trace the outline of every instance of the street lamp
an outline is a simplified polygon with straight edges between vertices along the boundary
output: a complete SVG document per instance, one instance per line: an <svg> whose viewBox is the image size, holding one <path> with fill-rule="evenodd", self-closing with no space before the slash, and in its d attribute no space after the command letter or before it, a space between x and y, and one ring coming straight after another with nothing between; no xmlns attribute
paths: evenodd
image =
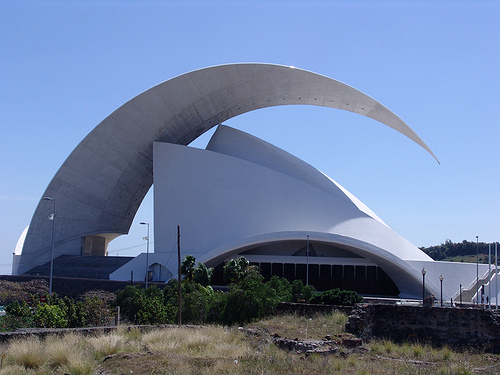
<svg viewBox="0 0 500 375"><path fill-rule="evenodd" d="M55 198L51 198L51 197L46 196L41 199L47 201L52 201L52 213L49 217L49 220L53 221L52 222L52 240L51 255L50 268L49 289L49 296L52 296L53 274L53 267L54 251L55 241L54 243L55 219Z"/></svg>
<svg viewBox="0 0 500 375"><path fill-rule="evenodd" d="M439 278L441 285L441 307L443 307L443 282L444 278L442 274L441 274Z"/></svg>
<svg viewBox="0 0 500 375"><path fill-rule="evenodd" d="M423 277L423 288L422 297L423 303L424 305L425 293L425 276L426 272L425 267L424 269L423 267L421 272Z"/></svg>
<svg viewBox="0 0 500 375"><path fill-rule="evenodd" d="M306 251L307 266L306 271L306 285L308 285L309 279L309 234L307 234Z"/></svg>
<svg viewBox="0 0 500 375"><path fill-rule="evenodd" d="M147 237L145 238L147 241L147 246L146 265L146 290L148 287L148 282L149 276L148 272L149 264L149 240L150 234L149 227L149 223L144 222L140 222L141 225L147 225L147 232L148 230Z"/></svg>
<svg viewBox="0 0 500 375"><path fill-rule="evenodd" d="M479 288L478 273L478 237L476 234L476 240L477 244L476 249L476 304L479 304L478 299L479 299L478 286Z"/></svg>

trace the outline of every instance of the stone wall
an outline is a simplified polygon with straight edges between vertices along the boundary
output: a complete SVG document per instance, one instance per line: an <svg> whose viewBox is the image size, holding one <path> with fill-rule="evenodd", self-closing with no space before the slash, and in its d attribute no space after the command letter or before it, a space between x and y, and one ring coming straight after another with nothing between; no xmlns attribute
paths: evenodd
<svg viewBox="0 0 500 375"><path fill-rule="evenodd" d="M118 290L123 289L128 285L132 285L130 281L119 281L96 279L81 279L73 278L53 277L53 291L60 297L68 296L73 298L81 295L88 291L101 290L114 293ZM18 282L29 281L35 279L43 279L49 282L49 277L43 276L19 275L0 275L0 280L4 280L14 282ZM150 282L149 285L155 285L161 288L165 287L165 283ZM136 284L146 285L144 282L136 282Z"/></svg>
<svg viewBox="0 0 500 375"><path fill-rule="evenodd" d="M500 311L474 308L453 308L410 306L384 305L369 305L363 304L356 307L350 316L346 327L347 331L356 335L366 341L375 338L388 338L396 342L415 341L437 345L448 345L454 347L473 347L482 348L493 353L500 353Z"/></svg>

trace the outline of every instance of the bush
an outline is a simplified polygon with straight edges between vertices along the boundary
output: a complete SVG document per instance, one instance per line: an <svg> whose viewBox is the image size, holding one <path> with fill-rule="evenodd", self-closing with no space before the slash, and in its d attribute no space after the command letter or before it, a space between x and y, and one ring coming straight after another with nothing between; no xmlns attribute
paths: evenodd
<svg viewBox="0 0 500 375"><path fill-rule="evenodd" d="M351 306L363 302L363 298L356 292L352 291L341 290L337 288L322 292L315 295L311 298L310 303L315 304L340 305Z"/></svg>
<svg viewBox="0 0 500 375"><path fill-rule="evenodd" d="M274 312L279 301L276 291L267 283L263 282L264 278L259 274L249 274L238 283L231 286L228 293L223 318L223 323L231 325L235 323L244 323L270 315Z"/></svg>
<svg viewBox="0 0 500 375"><path fill-rule="evenodd" d="M292 285L286 278L281 278L277 276L272 276L270 280L268 281L268 285L273 289L274 289L280 302L293 302Z"/></svg>
<svg viewBox="0 0 500 375"><path fill-rule="evenodd" d="M27 328L34 327L33 312L25 301L17 302L19 301L14 301L5 307L6 315L0 317L0 331L8 332L13 331L19 328Z"/></svg>
<svg viewBox="0 0 500 375"><path fill-rule="evenodd" d="M44 328L66 328L68 324L65 313L61 307L56 305L41 304L37 309L34 315L34 321L37 327Z"/></svg>
<svg viewBox="0 0 500 375"><path fill-rule="evenodd" d="M83 302L80 302L81 310L85 319L84 325L93 327L107 325L112 317L113 314L107 302L101 299L96 296L88 298L85 298Z"/></svg>
<svg viewBox="0 0 500 375"><path fill-rule="evenodd" d="M59 300L53 301L59 304L59 306L64 305L63 310L64 308L65 315L67 322L67 327L71 328L82 327L86 325L85 306L84 302L80 301L76 301L67 297L64 297L62 305Z"/></svg>
<svg viewBox="0 0 500 375"><path fill-rule="evenodd" d="M208 314L211 298L214 293L211 287L207 288L194 282L189 284L189 290L186 284L182 296L182 322L185 323L201 324L205 322Z"/></svg>
<svg viewBox="0 0 500 375"><path fill-rule="evenodd" d="M172 316L170 316L167 306L163 304L163 295L161 290L154 286L149 288L148 288L138 301L139 305L136 321L137 324L163 324L172 322Z"/></svg>
<svg viewBox="0 0 500 375"><path fill-rule="evenodd" d="M316 292L315 286L311 285L304 285L302 281L303 280L297 279L292 281L291 285L292 289L292 302L298 302L300 301L309 302L312 297Z"/></svg>
<svg viewBox="0 0 500 375"><path fill-rule="evenodd" d="M114 306L120 306L121 314L125 315L129 321L135 324L163 324L173 322L173 313L172 308L168 307L164 302L164 294L160 289L154 286L145 289L138 285L135 286L129 285L124 289L118 291Z"/></svg>
<svg viewBox="0 0 500 375"><path fill-rule="evenodd" d="M224 320L224 315L227 303L228 294L221 291L217 291L212 294L208 301L208 305L207 312L205 319L205 323L222 323Z"/></svg>

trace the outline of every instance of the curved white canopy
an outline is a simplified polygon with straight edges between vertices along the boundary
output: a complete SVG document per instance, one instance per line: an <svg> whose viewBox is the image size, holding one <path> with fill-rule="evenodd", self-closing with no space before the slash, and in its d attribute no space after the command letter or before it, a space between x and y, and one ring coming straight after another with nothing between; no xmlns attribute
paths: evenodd
<svg viewBox="0 0 500 375"><path fill-rule="evenodd" d="M55 246L55 256L63 254L80 254L83 236L100 235L109 239L127 233L137 210L152 184L152 153L154 140L186 145L214 126L228 119L253 110L272 106L298 104L315 105L346 110L372 118L398 131L418 144L435 157L427 145L396 115L377 101L357 90L336 80L311 72L291 67L267 64L233 64L210 67L184 74L153 87L123 105L106 118L87 135L68 157L53 178L43 195L57 200ZM42 200L35 210L24 245L20 263L17 273L22 273L50 259L51 239L51 222L46 219L52 206Z"/></svg>

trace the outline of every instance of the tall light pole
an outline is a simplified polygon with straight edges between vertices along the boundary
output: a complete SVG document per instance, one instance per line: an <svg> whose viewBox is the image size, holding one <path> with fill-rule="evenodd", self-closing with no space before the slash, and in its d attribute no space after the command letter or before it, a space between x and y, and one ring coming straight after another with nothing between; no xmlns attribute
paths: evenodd
<svg viewBox="0 0 500 375"><path fill-rule="evenodd" d="M478 286L479 288L478 279L478 237L476 234L476 244L477 242L476 251L476 305L478 305L479 304L478 299L479 299Z"/></svg>
<svg viewBox="0 0 500 375"><path fill-rule="evenodd" d="M41 199L47 201L52 201L52 214L49 216L49 220L53 221L52 222L52 240L51 255L50 268L49 289L49 296L52 296L53 274L53 264L54 254L55 240L54 236L55 232L55 219L56 213L55 215L56 210L55 205L55 198L51 198L51 197L46 196Z"/></svg>
<svg viewBox="0 0 500 375"><path fill-rule="evenodd" d="M181 260L180 239L180 225L177 225L177 237L178 259L178 324L179 328L181 326L182 318L182 313L181 296L182 292L181 283Z"/></svg>
<svg viewBox="0 0 500 375"><path fill-rule="evenodd" d="M489 244L488 259L488 297L487 295L488 301L488 308L491 309L491 280L491 244Z"/></svg>
<svg viewBox="0 0 500 375"><path fill-rule="evenodd" d="M441 307L443 307L443 282L444 278L442 274L441 274L439 278L441 286Z"/></svg>
<svg viewBox="0 0 500 375"><path fill-rule="evenodd" d="M309 234L307 234L306 247L306 256L307 262L306 260L307 265L306 272L306 285L308 285L309 279Z"/></svg>
<svg viewBox="0 0 500 375"><path fill-rule="evenodd" d="M495 294L496 310L498 310L498 256L497 247L498 243L496 241L495 246Z"/></svg>
<svg viewBox="0 0 500 375"><path fill-rule="evenodd" d="M424 305L425 293L425 277L426 271L424 267L421 272L423 277L423 288L422 297L423 303Z"/></svg>
<svg viewBox="0 0 500 375"><path fill-rule="evenodd" d="M147 225L147 238L146 236L147 241L147 245L146 264L146 290L148 287L148 282L149 276L148 272L149 264L149 240L150 234L149 227L150 229L149 223L145 222L140 222L141 225Z"/></svg>

